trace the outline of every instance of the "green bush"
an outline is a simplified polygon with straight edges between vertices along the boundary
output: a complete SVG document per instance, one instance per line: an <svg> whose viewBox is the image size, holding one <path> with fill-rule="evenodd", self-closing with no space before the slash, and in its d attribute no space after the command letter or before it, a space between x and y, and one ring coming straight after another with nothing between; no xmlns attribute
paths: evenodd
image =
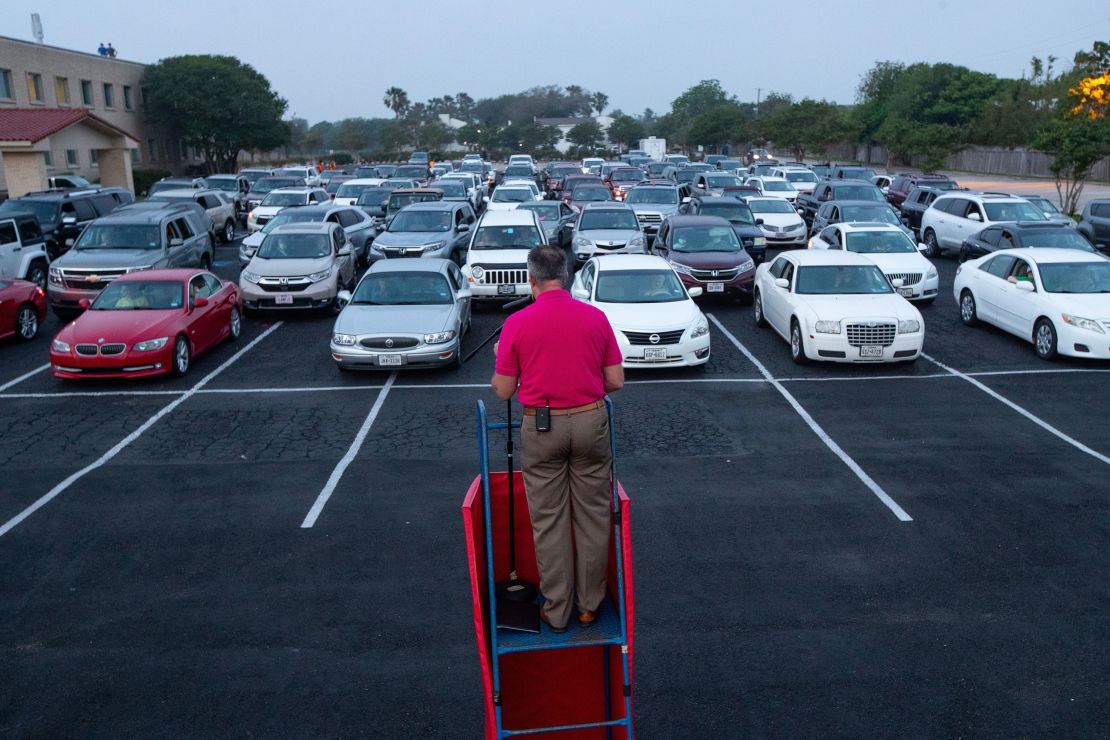
<svg viewBox="0 0 1110 740"><path fill-rule="evenodd" d="M165 177L169 177L173 174L169 171L156 169L133 169L132 173L135 193L140 196L147 191L153 183Z"/></svg>

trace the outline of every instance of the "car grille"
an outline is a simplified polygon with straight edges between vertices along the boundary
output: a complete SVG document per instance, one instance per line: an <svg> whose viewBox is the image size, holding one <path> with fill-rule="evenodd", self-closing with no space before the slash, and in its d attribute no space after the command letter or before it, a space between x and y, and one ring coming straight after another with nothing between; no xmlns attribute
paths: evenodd
<svg viewBox="0 0 1110 740"><path fill-rule="evenodd" d="M407 349L415 347L419 344L419 340L409 337L372 337L362 339L359 343L362 347L370 349L387 350L394 350Z"/></svg>
<svg viewBox="0 0 1110 740"><path fill-rule="evenodd" d="M619 243L615 242L604 243L596 242L598 249L605 250L614 250L623 249L628 244L624 242Z"/></svg>
<svg viewBox="0 0 1110 740"><path fill-rule="evenodd" d="M658 213L643 212L637 214L638 221L643 225L658 225L662 223L662 215Z"/></svg>
<svg viewBox="0 0 1110 740"><path fill-rule="evenodd" d="M477 281L481 284L491 285L508 284L523 284L528 282L527 264L518 264L489 266L477 264L473 267L480 267L485 271L483 277Z"/></svg>
<svg viewBox="0 0 1110 740"><path fill-rule="evenodd" d="M101 290L105 285L118 277L127 273L127 269L84 269L80 270L68 269L63 269L62 274L66 287L73 289L88 290ZM88 279L95 278L95 280Z"/></svg>
<svg viewBox="0 0 1110 740"><path fill-rule="evenodd" d="M672 345L680 343L684 330L679 330L669 331L653 333L654 332L643 332L623 331L631 345L640 346ZM656 341L652 341L652 337L656 337Z"/></svg>
<svg viewBox="0 0 1110 740"><path fill-rule="evenodd" d="M100 345L88 343L84 343L75 345L75 351L82 356L96 356L98 353L103 356L113 356L122 354L126 349L127 345L123 343L112 343Z"/></svg>
<svg viewBox="0 0 1110 740"><path fill-rule="evenodd" d="M259 288L267 292L301 292L312 284L306 277L293 277L291 278L261 278L258 283Z"/></svg>
<svg viewBox="0 0 1110 740"><path fill-rule="evenodd" d="M889 346L893 343L897 330L896 323L874 322L867 323L850 323L846 325L846 333L849 345L854 347L865 346Z"/></svg>
<svg viewBox="0 0 1110 740"><path fill-rule="evenodd" d="M739 268L728 268L730 269L708 270L691 270L692 277L698 280L707 281L728 281L734 279L739 273Z"/></svg>
<svg viewBox="0 0 1110 740"><path fill-rule="evenodd" d="M921 281L923 275L920 273L889 273L887 276L889 280L902 279L903 281L903 286L911 286L916 284Z"/></svg>
<svg viewBox="0 0 1110 740"><path fill-rule="evenodd" d="M77 354L85 356L94 356L98 354L99 348L97 344L77 344L75 347Z"/></svg>
<svg viewBox="0 0 1110 740"><path fill-rule="evenodd" d="M261 227L268 223L272 218L269 216L260 216L256 218L255 222L257 226Z"/></svg>
<svg viewBox="0 0 1110 740"><path fill-rule="evenodd" d="M113 343L109 344L103 344L100 348L100 354L104 356L112 356L122 354L126 349L126 344L122 343Z"/></svg>

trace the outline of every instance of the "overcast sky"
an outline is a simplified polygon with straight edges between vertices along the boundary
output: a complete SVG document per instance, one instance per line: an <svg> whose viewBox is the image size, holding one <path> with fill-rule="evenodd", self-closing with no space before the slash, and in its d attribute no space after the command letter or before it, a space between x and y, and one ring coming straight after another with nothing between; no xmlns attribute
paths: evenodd
<svg viewBox="0 0 1110 740"><path fill-rule="evenodd" d="M756 100L757 88L851 103L861 75L878 60L950 62L1007 77L1020 77L1031 56L1056 56L1069 65L1075 51L1110 37L1110 3L1101 0L924 0L914 3L885 0L795 0L791 3L745 0L663 2L656 0L556 0L546 3L523 0L408 0L331 2L112 0L106 3L71 0L4 0L0 5L0 35L32 39L30 13L41 14L46 44L94 52L100 42L112 42L121 58L150 63L171 55L207 53L234 55L257 68L289 103L289 113L313 122L353 116L391 117L381 98L392 84L405 89L413 102L463 91L478 99L547 84L576 84L608 94L611 107L638 114L646 107L666 112L672 99L700 79L715 78L742 100Z"/></svg>

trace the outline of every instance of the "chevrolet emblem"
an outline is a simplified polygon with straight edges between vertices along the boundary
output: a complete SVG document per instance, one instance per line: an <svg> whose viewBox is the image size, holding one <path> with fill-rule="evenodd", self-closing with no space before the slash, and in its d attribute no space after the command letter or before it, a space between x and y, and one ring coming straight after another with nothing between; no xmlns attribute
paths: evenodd
<svg viewBox="0 0 1110 740"><path fill-rule="evenodd" d="M100 281L100 276L93 274L86 276L86 282L92 283L96 283Z"/></svg>

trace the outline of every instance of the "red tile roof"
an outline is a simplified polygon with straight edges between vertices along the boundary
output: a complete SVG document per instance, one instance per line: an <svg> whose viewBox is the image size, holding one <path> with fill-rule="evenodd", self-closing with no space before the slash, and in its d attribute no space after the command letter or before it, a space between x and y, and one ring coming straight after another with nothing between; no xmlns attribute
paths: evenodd
<svg viewBox="0 0 1110 740"><path fill-rule="evenodd" d="M74 109L66 108L0 108L0 141L28 141L35 143L81 121L90 120L102 127L107 128L131 139L136 137L81 108Z"/></svg>

